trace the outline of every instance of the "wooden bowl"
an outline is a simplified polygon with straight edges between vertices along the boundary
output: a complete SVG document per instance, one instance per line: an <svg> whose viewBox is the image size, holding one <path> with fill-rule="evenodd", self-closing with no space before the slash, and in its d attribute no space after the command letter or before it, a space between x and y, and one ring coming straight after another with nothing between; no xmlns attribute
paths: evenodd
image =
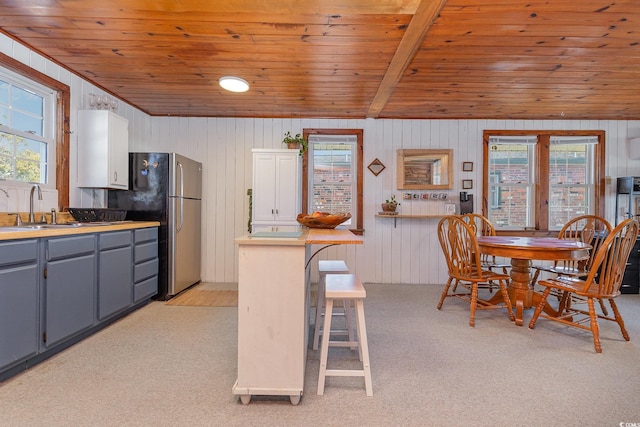
<svg viewBox="0 0 640 427"><path fill-rule="evenodd" d="M302 225L312 228L332 229L351 218L351 213L343 213L331 214L327 212L316 213L307 215L305 214L299 214L297 217L297 221Z"/></svg>

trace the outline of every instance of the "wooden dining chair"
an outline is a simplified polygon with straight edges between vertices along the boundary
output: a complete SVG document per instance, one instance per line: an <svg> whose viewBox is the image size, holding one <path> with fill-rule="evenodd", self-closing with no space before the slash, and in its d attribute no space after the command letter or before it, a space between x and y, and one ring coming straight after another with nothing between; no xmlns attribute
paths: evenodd
<svg viewBox="0 0 640 427"><path fill-rule="evenodd" d="M496 234L495 228L488 218L480 214L474 213L469 213L461 216L464 221L472 228L476 236L495 236ZM496 262L496 257L491 255L481 254L481 264L483 268L491 270L501 270L503 274L508 274L509 263L502 263Z"/></svg>
<svg viewBox="0 0 640 427"><path fill-rule="evenodd" d="M470 316L469 325L474 328L476 309L486 309L507 308L510 319L516 321L506 287L510 276L482 268L476 236L474 230L464 220L457 216L451 215L442 218L438 224L438 236L447 264L449 277L437 307L439 311L447 297L454 297L462 299L470 304ZM497 282L505 304L493 304L486 300L478 298L478 288L488 289Z"/></svg>
<svg viewBox="0 0 640 427"><path fill-rule="evenodd" d="M572 219L563 226L558 235L558 238L583 242L592 246L589 257L584 260L565 260L555 261L553 265L539 266L533 266L534 272L531 282L531 288L535 287L541 272L546 272L558 276L566 276L584 278L589 274L593 260L599 246L611 232L613 228L608 221L601 217L594 215L582 215ZM602 302L601 307L603 314L608 315L607 307Z"/></svg>
<svg viewBox="0 0 640 427"><path fill-rule="evenodd" d="M591 331L593 336L595 349L598 354L602 352L599 336L599 328L598 319L604 319L617 322L625 340L630 341L629 335L625 328L623 320L613 299L620 294L620 289L629 255L636 242L638 231L638 222L633 219L627 219L618 225L599 245L590 265L591 269L586 279L568 276L559 276L546 280L542 280L538 283L545 288L540 301L529 324L529 328L533 329L540 316L567 325ZM543 309L552 290L561 294L557 315L544 313ZM595 309L595 300L604 305L604 300L608 300L614 317L605 314L598 314Z"/></svg>

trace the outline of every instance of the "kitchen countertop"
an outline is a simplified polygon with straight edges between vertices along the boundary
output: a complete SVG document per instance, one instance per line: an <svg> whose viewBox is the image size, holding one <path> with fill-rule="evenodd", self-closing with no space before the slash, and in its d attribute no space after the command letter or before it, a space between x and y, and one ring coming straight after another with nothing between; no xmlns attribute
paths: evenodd
<svg viewBox="0 0 640 427"><path fill-rule="evenodd" d="M31 229L26 226L18 231L16 227L0 227L0 241L21 239L47 237L74 235L101 232L115 231L142 228L159 226L161 224L156 221L124 221L120 222L98 223L83 223L79 226L74 226L55 228L35 228ZM51 224L41 224L46 226Z"/></svg>

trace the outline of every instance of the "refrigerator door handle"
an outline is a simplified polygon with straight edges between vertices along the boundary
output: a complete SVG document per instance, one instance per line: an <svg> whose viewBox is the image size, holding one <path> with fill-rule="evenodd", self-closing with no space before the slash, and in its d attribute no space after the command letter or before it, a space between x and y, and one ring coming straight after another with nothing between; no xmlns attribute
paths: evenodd
<svg viewBox="0 0 640 427"><path fill-rule="evenodd" d="M176 162L179 172L179 181L180 179L179 189L180 193L179 194L180 199L179 214L179 221L175 231L179 232L183 228L184 222L184 173L183 166L180 162Z"/></svg>

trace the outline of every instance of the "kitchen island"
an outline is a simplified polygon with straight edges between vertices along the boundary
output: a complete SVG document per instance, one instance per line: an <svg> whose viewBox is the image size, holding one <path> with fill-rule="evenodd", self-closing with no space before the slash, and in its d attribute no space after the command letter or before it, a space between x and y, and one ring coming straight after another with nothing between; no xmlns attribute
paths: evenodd
<svg viewBox="0 0 640 427"><path fill-rule="evenodd" d="M240 396L242 403L249 404L252 395L288 395L292 404L298 404L303 392L309 332L310 286L310 260L317 252L311 254L311 245L362 244L363 239L346 229L304 229L299 232L261 233L256 236L248 235L240 237L235 240L239 247L238 302L238 376L232 390L234 394Z"/></svg>

